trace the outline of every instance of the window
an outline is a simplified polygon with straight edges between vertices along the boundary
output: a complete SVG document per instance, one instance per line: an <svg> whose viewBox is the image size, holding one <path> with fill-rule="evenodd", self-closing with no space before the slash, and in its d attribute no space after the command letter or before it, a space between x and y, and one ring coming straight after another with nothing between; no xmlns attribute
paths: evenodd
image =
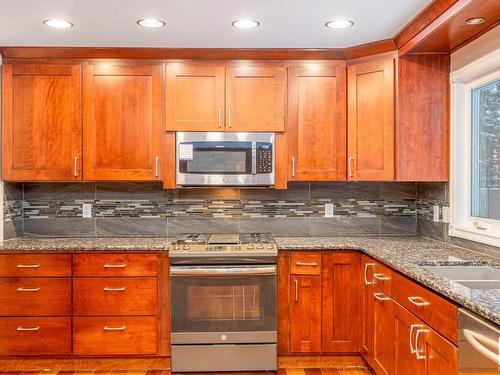
<svg viewBox="0 0 500 375"><path fill-rule="evenodd" d="M452 74L452 103L451 122L452 142L451 153L452 167L450 191L451 195L451 210L450 235L464 238L500 247L500 62L500 49Z"/></svg>

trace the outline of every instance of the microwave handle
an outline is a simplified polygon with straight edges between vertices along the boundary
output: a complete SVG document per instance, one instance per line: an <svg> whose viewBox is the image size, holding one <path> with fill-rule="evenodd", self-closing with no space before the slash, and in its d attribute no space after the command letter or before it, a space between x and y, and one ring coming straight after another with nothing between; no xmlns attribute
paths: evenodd
<svg viewBox="0 0 500 375"><path fill-rule="evenodd" d="M252 175L255 175L257 172L257 165L256 167L257 161L257 147L256 142L252 142Z"/></svg>

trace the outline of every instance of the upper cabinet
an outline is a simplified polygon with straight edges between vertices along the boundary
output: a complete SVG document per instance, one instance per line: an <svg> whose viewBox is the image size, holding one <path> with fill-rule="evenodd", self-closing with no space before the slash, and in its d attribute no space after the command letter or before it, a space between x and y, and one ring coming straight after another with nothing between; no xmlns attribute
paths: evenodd
<svg viewBox="0 0 500 375"><path fill-rule="evenodd" d="M373 60L367 60L348 66L348 151L348 180L394 180L394 130L395 116L394 97L395 93L394 80L394 61L392 57Z"/></svg>
<svg viewBox="0 0 500 375"><path fill-rule="evenodd" d="M332 63L324 62L299 66L293 66L288 69L288 128L289 146L288 174L289 180L317 181L326 180L346 180L346 68L344 63Z"/></svg>
<svg viewBox="0 0 500 375"><path fill-rule="evenodd" d="M80 67L76 65L29 65L25 64L13 65L7 64L2 67L2 168L4 180L77 180L82 178L81 163L82 148L81 139L81 76Z"/></svg>
<svg viewBox="0 0 500 375"><path fill-rule="evenodd" d="M154 180L160 177L160 168L162 105L162 92L161 65L95 65L89 64L84 66L84 137L84 178L94 180Z"/></svg>
<svg viewBox="0 0 500 375"><path fill-rule="evenodd" d="M285 69L283 64L279 63L256 62L242 65L238 64L216 64L189 62L173 62L167 64L166 91L166 131L173 131L279 131L284 131L285 91Z"/></svg>

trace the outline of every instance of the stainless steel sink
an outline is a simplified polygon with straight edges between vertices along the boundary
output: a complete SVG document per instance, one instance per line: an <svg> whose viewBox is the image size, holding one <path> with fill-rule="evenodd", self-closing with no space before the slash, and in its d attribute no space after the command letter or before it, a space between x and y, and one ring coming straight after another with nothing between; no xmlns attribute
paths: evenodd
<svg viewBox="0 0 500 375"><path fill-rule="evenodd" d="M433 272L443 277L451 280L471 289L500 289L500 269L487 266L424 266L423 268Z"/></svg>

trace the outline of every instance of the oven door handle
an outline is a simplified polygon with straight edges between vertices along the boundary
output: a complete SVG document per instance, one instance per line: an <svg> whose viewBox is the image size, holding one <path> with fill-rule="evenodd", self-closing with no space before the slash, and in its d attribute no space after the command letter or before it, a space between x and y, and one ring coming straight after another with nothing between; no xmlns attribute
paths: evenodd
<svg viewBox="0 0 500 375"><path fill-rule="evenodd" d="M226 276L230 277L241 276L263 276L267 275L271 276L276 275L276 265L269 265L271 266L247 267L170 267L170 275L174 277L179 276L194 276L198 277L213 276Z"/></svg>

